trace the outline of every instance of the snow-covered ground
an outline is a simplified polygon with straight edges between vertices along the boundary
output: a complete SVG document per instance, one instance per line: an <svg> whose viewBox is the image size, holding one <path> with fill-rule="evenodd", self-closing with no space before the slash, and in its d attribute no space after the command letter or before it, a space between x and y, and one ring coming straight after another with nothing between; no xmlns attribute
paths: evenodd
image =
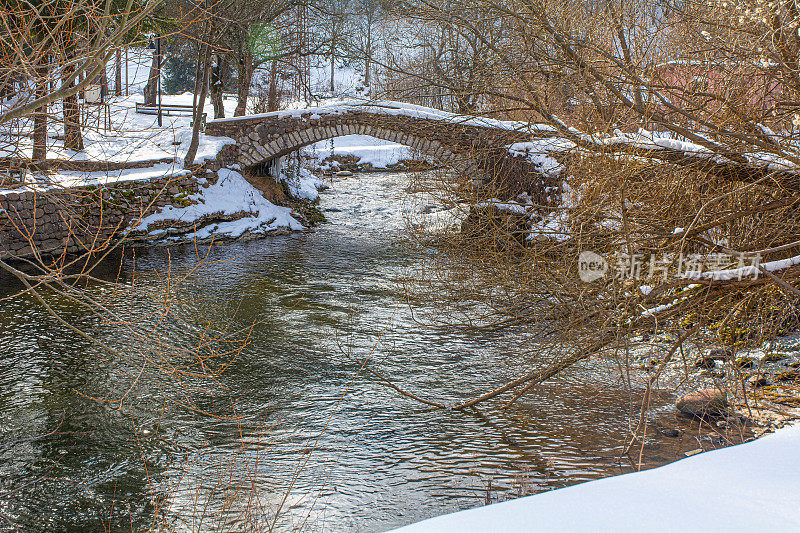
<svg viewBox="0 0 800 533"><path fill-rule="evenodd" d="M360 164L371 164L374 169L385 169L397 164L402 160L415 159L412 149L406 146L363 135L348 135L316 143L303 149L303 154L316 162L316 166L321 169L338 166L336 162L332 164L323 163L325 159L331 156L354 156Z"/></svg>
<svg viewBox="0 0 800 533"><path fill-rule="evenodd" d="M295 231L304 229L302 224L292 217L290 208L277 206L265 199L262 194L243 178L238 171L227 169L220 169L216 183L204 188L197 194L188 198L195 203L186 207L167 206L159 212L144 218L132 230L138 232L146 232L151 241L189 241L209 239L213 236L232 238L238 238L246 234L256 235L270 232L283 228ZM195 226L194 231L176 236L159 225L166 221L170 221L170 228L180 224ZM234 220L215 222L205 225L201 223L204 219L221 216L245 215ZM308 179L312 188L315 182ZM204 177L200 185L206 185Z"/></svg>
<svg viewBox="0 0 800 533"><path fill-rule="evenodd" d="M561 489L429 519L395 530L399 533L494 532L512 533L549 532L706 532L752 532L757 531L800 532L800 424L794 424L752 442L699 454L655 469L597 480Z"/></svg>
<svg viewBox="0 0 800 533"><path fill-rule="evenodd" d="M162 175L182 168L183 160L190 143L192 132L190 115L163 116L162 128L157 126L157 116L135 113L135 101L142 101L142 94L136 94L126 97L111 97L110 104L111 127L106 132L103 128L91 127L83 129L85 149L82 153L64 148L62 140L54 138L62 133L60 124L53 124L50 130L47 158L77 161L130 162L163 159L170 159L174 162L160 169ZM152 168L104 173L57 172L46 176L50 183L66 186L77 184L82 181L101 182L111 182L123 179L148 179L156 169ZM214 158L224 145L234 143L232 139L201 135L196 159L198 163ZM0 157L13 155L30 157L32 153L32 139L23 136L14 153L8 149ZM163 96L163 104L192 104L193 94L186 93L181 95ZM232 100L226 100L225 105L233 110L236 103ZM214 116L210 102L204 110Z"/></svg>

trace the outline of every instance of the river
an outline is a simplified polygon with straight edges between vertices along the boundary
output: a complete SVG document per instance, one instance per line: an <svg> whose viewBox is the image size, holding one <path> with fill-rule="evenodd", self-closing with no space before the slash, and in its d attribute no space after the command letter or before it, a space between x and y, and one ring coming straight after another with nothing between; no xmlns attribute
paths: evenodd
<svg viewBox="0 0 800 533"><path fill-rule="evenodd" d="M405 304L395 279L414 264L397 236L404 226L403 211L421 207L408 199L406 175L376 172L337 180L322 195L322 210L330 221L311 232L215 246L208 261L200 261L193 246L141 249L123 254L119 280L140 290L139 296L94 284L88 289L143 327L156 327L158 339L185 347L197 342L198 333L177 320L162 318L157 293L169 279L175 315L208 332L233 331L248 344L216 344L231 352L209 361L210 366L228 365L215 381L170 374L171 353L148 352L134 339L58 297L53 306L98 339L119 349L122 355L109 358L25 297L0 300L0 531L67 531L142 530L155 522L169 530L260 530L274 524L277 530L382 531L431 516L631 470L629 462L619 457L639 408L640 390L627 391L605 360L593 360L540 387L506 413L489 410L465 412L429 409L398 394L359 368L365 356L383 372L415 392L451 402L495 385L519 371L514 332L489 333L420 325ZM689 439L653 439L645 456L645 467L673 460L696 445ZM669 395L661 395L653 410L654 416L672 418ZM12 295L19 287L9 278L1 278L0 297ZM109 260L100 276L114 280L121 263Z"/></svg>

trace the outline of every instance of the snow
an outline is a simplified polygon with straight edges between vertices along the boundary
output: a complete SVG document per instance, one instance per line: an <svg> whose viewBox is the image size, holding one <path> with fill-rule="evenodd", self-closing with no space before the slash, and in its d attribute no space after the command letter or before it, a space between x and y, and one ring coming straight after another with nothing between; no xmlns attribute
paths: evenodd
<svg viewBox="0 0 800 533"><path fill-rule="evenodd" d="M357 111L372 113L378 115L402 116L475 126L536 134L546 133L553 134L557 132L553 126L516 121L505 121L483 117L462 115L422 106L402 102L371 100L350 98L336 102L326 101L326 105L315 107L303 107L267 113L220 119L213 122L245 120L256 118L303 118L311 112L315 114L339 115Z"/></svg>
<svg viewBox="0 0 800 533"><path fill-rule="evenodd" d="M582 140L600 147L619 145L627 145L633 148L651 151L667 150L681 152L688 156L706 158L719 164L729 164L731 160L717 153L708 147L682 139L677 139L675 134L668 132L655 132L642 129L635 133L626 133L616 130L613 135L600 134L596 133L590 134L574 131ZM742 154L752 167L780 171L794 171L798 168L795 163L775 154L764 152ZM714 147L716 151L721 152L729 151L726 147L700 132L692 132L694 136L704 139L707 144Z"/></svg>
<svg viewBox="0 0 800 533"><path fill-rule="evenodd" d="M707 271L702 273L692 272L684 274L683 277L691 279L703 278L718 281L729 281L735 279L741 279L760 276L761 268L769 272L774 272L786 269L796 265L800 264L800 255L787 258L761 263L758 262L760 258L754 256L750 259L753 264L732 269Z"/></svg>
<svg viewBox="0 0 800 533"><path fill-rule="evenodd" d="M132 228L133 231L148 233L157 239L161 230L150 230L153 225L166 220L193 223L212 215L231 215L242 212L251 214L242 219L212 224L201 228L190 234L181 236L179 240L205 239L213 235L221 235L235 239L247 233L255 234L268 232L281 228L296 230L304 229L301 223L292 217L290 208L276 206L264 198L262 194L245 180L238 171L222 168L218 173L219 178L216 183L200 189L199 193L188 198L197 203L184 207L167 206L159 212L147 216ZM178 240L178 237L165 237L164 240Z"/></svg>
<svg viewBox="0 0 800 533"><path fill-rule="evenodd" d="M563 168L559 162L549 154L557 152L566 151L575 147L574 143L557 138L548 138L546 139L540 139L527 142L516 143L506 146L507 150L514 156L522 156L534 164L541 173L547 176L559 176Z"/></svg>
<svg viewBox="0 0 800 533"><path fill-rule="evenodd" d="M620 532L664 531L740 532L765 531L800 532L800 423L748 443L698 454L655 469L596 480L561 489L429 519L397 529L397 533L488 531L501 533L609 531Z"/></svg>
<svg viewBox="0 0 800 533"><path fill-rule="evenodd" d="M181 164L189 146L192 132L190 115L163 116L162 127L157 126L157 116L138 114L135 110L135 102L144 100L141 92L147 80L150 59L152 51L132 49L129 53L128 67L131 95L108 98L111 123L108 131L103 131L101 119L97 128L98 109L89 109L89 126L83 129L85 148L84 152L77 152L64 148L63 141L54 139L55 135L64 133L61 122L48 121L49 136L47 157L78 161L130 162L169 158ZM11 156L32 157L32 138L14 136L16 125L4 125L0 131L0 157ZM234 143L233 139L201 135L195 163L214 158L224 145ZM185 93L180 95L162 95L162 104L193 105L193 93ZM74 181L77 173L57 173L49 176L49 181L55 184L63 184L62 180ZM223 100L227 114L232 114L236 105L236 100ZM204 109L208 117L213 117L213 105L208 98ZM61 113L60 104L55 104L50 112L57 116ZM146 179L138 178L126 172L127 179ZM96 180L98 176L90 176Z"/></svg>
<svg viewBox="0 0 800 533"><path fill-rule="evenodd" d="M72 186L86 183L93 184L109 183L122 180L141 180L182 172L183 160L191 140L191 116L164 116L161 129L157 125L157 116L139 114L135 112L135 101L142 101L142 95L133 95L126 97L111 97L110 102L111 126L107 132L93 127L84 129L85 152L77 152L64 148L63 141L51 138L61 131L61 124L49 122L50 134L47 157L76 161L95 161L120 163L164 159L171 159L172 163L153 166L141 169L131 169L107 172L83 172L58 170L46 175L46 183L34 183L14 190L19 191L45 188L49 186ZM231 138L201 135L195 163L214 158L224 146L236 142ZM0 156L32 156L32 141L30 137L22 137L17 148L6 146L9 137L0 130ZM185 93L181 95L163 95L163 103L192 105L192 93ZM224 104L233 110L235 102L227 99ZM213 117L213 108L210 103L204 109Z"/></svg>
<svg viewBox="0 0 800 533"><path fill-rule="evenodd" d="M571 235L569 217L567 211L558 211L552 214L532 223L530 232L526 239L530 241L540 239L552 239L559 243L564 242L570 239Z"/></svg>
<svg viewBox="0 0 800 533"><path fill-rule="evenodd" d="M291 195L296 198L309 200L313 202L319 198L319 191L326 188L325 184L309 170L305 168L300 168L297 177L292 174L288 174L283 169L281 173L281 180L285 182Z"/></svg>
<svg viewBox="0 0 800 533"><path fill-rule="evenodd" d="M351 155L355 157L360 164L371 164L373 168L384 169L397 164L402 160L417 159L410 147L392 142L385 141L364 135L349 135L335 138L331 140L321 141L302 149L305 156L318 160L320 169L336 165L337 164L322 165L322 161L331 156L344 156Z"/></svg>
<svg viewBox="0 0 800 533"><path fill-rule="evenodd" d="M519 214L529 214L528 207L522 205L515 201L504 202L496 198L492 198L492 199L475 204L477 208L483 208L492 207L499 210Z"/></svg>

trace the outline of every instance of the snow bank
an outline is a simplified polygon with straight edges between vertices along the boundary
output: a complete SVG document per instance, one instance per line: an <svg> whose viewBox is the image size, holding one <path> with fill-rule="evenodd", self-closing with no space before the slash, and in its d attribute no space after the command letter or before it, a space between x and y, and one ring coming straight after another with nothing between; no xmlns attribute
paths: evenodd
<svg viewBox="0 0 800 533"><path fill-rule="evenodd" d="M796 424L752 442L696 455L656 469L597 480L562 489L433 518L395 530L403 533L483 531L511 533L578 531L641 532L645 531L706 532L800 531L800 424Z"/></svg>
<svg viewBox="0 0 800 533"><path fill-rule="evenodd" d="M54 121L49 123L49 140L47 157L77 161L132 162L168 158L181 163L190 144L192 132L190 115L163 116L162 127L157 126L157 116L138 114L135 110L135 103L142 100L142 95L132 95L128 97L109 98L111 122L109 130L87 128L83 129L85 148L84 152L77 152L64 148L62 140L53 139L56 135L60 135L62 126ZM214 158L224 145L235 143L234 139L201 135L196 158L197 163ZM19 142L18 150L11 142L0 149L0 156L32 156L32 141L29 137L13 138ZM181 95L163 96L163 103L191 105L193 97L189 92ZM213 114L213 108L209 102L204 108L210 118ZM236 102L227 99L224 104L232 109ZM8 132L0 132L0 137L9 142ZM57 182L61 178L50 175L51 180Z"/></svg>
<svg viewBox="0 0 800 533"><path fill-rule="evenodd" d="M188 198L197 203L181 208L169 206L157 213L148 216L141 220L132 230L146 233L155 240L172 241L183 240L206 239L214 235L237 238L245 234L262 234L283 228L291 230L304 230L303 225L291 216L291 208L276 206L264 198L262 194L245 180L240 173L229 169L222 169L218 172L219 178L216 183L201 189L199 193ZM237 215L241 213L247 213L243 218L224 222L216 222L200 227L193 232L176 237L167 235L167 230L160 228L165 221L176 222L189 225L196 223L201 226L203 219L220 215L225 216ZM160 229L150 230L155 224ZM201 179L201 185L205 184Z"/></svg>

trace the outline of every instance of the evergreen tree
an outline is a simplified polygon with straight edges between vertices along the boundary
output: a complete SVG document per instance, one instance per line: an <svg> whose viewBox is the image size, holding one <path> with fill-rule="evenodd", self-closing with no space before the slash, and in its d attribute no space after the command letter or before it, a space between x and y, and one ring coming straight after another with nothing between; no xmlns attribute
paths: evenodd
<svg viewBox="0 0 800 533"><path fill-rule="evenodd" d="M194 90L196 73L197 51L196 47L193 43L186 41L178 43L174 43L164 63L164 93L169 94L181 94L181 93Z"/></svg>

